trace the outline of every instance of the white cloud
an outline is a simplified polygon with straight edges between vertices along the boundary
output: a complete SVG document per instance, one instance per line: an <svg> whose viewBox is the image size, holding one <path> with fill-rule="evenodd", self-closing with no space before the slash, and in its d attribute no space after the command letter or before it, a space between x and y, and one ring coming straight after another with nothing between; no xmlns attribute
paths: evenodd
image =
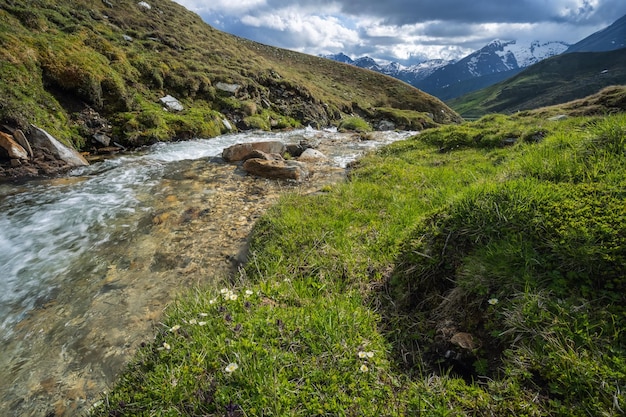
<svg viewBox="0 0 626 417"><path fill-rule="evenodd" d="M498 0L422 0L418 3L413 0L319 0L315 2L300 0L174 0L200 15L208 23L228 32L264 43L316 55L343 52L354 57L366 55L380 59L401 61L424 55L430 58L459 59L496 38L521 42L540 41L562 41L574 43L611 23L626 12L626 2L622 0L517 0L513 2Z"/></svg>
<svg viewBox="0 0 626 417"><path fill-rule="evenodd" d="M245 13L266 5L266 0L213 0L209 1L205 0L174 0L178 3L190 10L200 14L205 13L210 13L214 12L224 15Z"/></svg>
<svg viewBox="0 0 626 417"><path fill-rule="evenodd" d="M248 14L241 18L241 23L253 27L282 32L282 37L288 41L292 49L303 51L314 54L322 53L330 49L350 48L358 44L360 40L358 32L347 27L345 23L336 17L310 14L302 14L292 9L284 9L268 13L253 15ZM294 45L297 41L298 46Z"/></svg>

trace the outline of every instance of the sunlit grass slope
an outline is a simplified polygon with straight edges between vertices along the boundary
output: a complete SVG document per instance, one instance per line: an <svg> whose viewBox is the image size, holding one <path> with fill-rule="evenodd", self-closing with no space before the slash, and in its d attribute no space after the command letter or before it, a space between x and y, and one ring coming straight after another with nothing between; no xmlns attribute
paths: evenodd
<svg viewBox="0 0 626 417"><path fill-rule="evenodd" d="M626 114L603 117L574 117L556 122L533 116L490 116L463 125L433 129L368 155L353 168L348 182L332 186L315 195L288 195L258 222L251 240L249 264L238 277L225 278L223 284L186 293L168 309L162 329L136 356L113 390L93 409L93 415L400 416L504 416L619 416L626 410L626 258ZM472 341L464 347L450 340L455 332Z"/></svg>

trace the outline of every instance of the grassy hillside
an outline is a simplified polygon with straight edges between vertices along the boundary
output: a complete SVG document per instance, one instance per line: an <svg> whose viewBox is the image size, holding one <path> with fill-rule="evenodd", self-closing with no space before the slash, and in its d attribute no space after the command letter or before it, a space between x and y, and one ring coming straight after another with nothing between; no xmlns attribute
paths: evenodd
<svg viewBox="0 0 626 417"><path fill-rule="evenodd" d="M196 289L168 309L162 330L135 358L114 389L93 408L92 415L192 416L209 415L250 416L418 416L621 416L626 408L626 186L626 112L605 116L570 117L559 121L546 120L541 114L489 115L475 122L433 129L370 154L354 167L347 182L331 186L313 195L289 195L265 215L255 228L246 270L215 288Z"/></svg>
<svg viewBox="0 0 626 417"><path fill-rule="evenodd" d="M550 58L533 65L512 78L489 87L449 101L449 105L466 117L475 117L490 113L509 113L559 104L582 98L594 93L607 86L626 84L626 48L614 51L597 53L569 53Z"/></svg>
<svg viewBox="0 0 626 417"><path fill-rule="evenodd" d="M0 124L27 129L30 123L38 124L67 143L85 148L85 140L97 131L108 134L122 144L139 145L155 141L194 136L213 136L226 131L224 120L242 129L255 128L270 129L310 124L327 125L338 122L344 115L355 114L373 122L396 117L399 128L420 128L459 120L458 116L440 101L394 79L323 59L261 45L220 32L203 23L199 17L170 0L151 0L147 9L134 0L101 1L37 0L0 0ZM186 109L181 112L164 111L159 99L169 94L180 100Z"/></svg>

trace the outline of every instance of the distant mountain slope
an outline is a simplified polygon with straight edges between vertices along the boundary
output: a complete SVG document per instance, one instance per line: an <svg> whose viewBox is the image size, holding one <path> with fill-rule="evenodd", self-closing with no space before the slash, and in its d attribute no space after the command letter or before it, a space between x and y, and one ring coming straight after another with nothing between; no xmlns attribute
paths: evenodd
<svg viewBox="0 0 626 417"><path fill-rule="evenodd" d="M338 54L324 55L321 57L348 64L378 72L399 79L412 85L426 77L439 68L454 62L451 60L436 59L428 60L409 66L405 66L395 62L384 64L380 63L368 56L361 57L354 60L343 53Z"/></svg>
<svg viewBox="0 0 626 417"><path fill-rule="evenodd" d="M607 86L626 84L626 47L620 50L605 52L592 52L563 54L540 62L526 69L517 75L500 83L449 101L449 105L466 117L477 116L489 113L510 113L521 110L532 109L566 102L590 95Z"/></svg>
<svg viewBox="0 0 626 417"><path fill-rule="evenodd" d="M199 16L170 0L153 0L139 2L134 0L36 0L30 1L0 0L0 127L29 129L31 122L41 126L65 142L85 149L96 130L123 144L137 145L162 140L200 136L210 137L225 132L230 125L241 129L260 128L284 128L301 124L328 125L348 114L358 113L365 117L376 118L378 108L384 108L387 120L394 114L389 108L423 113L425 123L456 121L459 117L441 101L395 79L317 57L266 46L221 32L204 23ZM159 99L172 95L182 103L183 111L166 110Z"/></svg>
<svg viewBox="0 0 626 417"><path fill-rule="evenodd" d="M619 49L626 47L626 14L608 27L593 34L571 46L566 52L596 52L609 51Z"/></svg>
<svg viewBox="0 0 626 417"><path fill-rule="evenodd" d="M447 61L439 59L428 60L422 63L406 67L394 62L387 64L381 64L370 57L361 57L354 60L342 53L324 57L337 61L368 69L397 78L441 99L446 100L480 89L512 76L527 67L544 59L561 53L566 50L569 45L561 41L547 42L534 41L529 45L520 44L515 41L494 40L479 50L458 61Z"/></svg>
<svg viewBox="0 0 626 417"><path fill-rule="evenodd" d="M550 42L544 43L534 42L528 47L519 45L514 41L508 41L494 40L479 50L458 61L440 68L427 77L413 84L419 88L444 100L448 100L474 90L488 86L490 82L496 82L511 76L528 66L547 58L561 53L567 49L568 45L562 42Z"/></svg>

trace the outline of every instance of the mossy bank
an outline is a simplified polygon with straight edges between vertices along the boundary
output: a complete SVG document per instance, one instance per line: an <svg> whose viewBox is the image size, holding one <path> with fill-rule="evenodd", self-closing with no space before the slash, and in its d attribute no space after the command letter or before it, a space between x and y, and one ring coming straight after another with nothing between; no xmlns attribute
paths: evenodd
<svg viewBox="0 0 626 417"><path fill-rule="evenodd" d="M493 115L463 125L433 129L370 154L352 168L347 182L324 188L319 194L286 196L257 223L251 241L247 268L214 287L188 292L169 308L159 333L141 349L117 383L92 409L92 415L383 416L421 415L430 416L554 416L623 415L626 405L626 298L626 220L624 169L626 162L626 114L548 119L537 114Z"/></svg>
<svg viewBox="0 0 626 417"><path fill-rule="evenodd" d="M233 129L278 129L310 125L322 127L338 123L347 115L363 118L373 126L387 119L400 129L430 127L459 120L457 115L440 101L392 78L323 59L259 44L221 32L204 23L198 16L170 0L139 2L133 0L101 1L2 0L0 10L0 122L5 128L28 130L31 123L45 129L66 144L82 150L91 150L94 134L105 134L121 146L137 146L164 140L215 136ZM178 104L170 108L160 100L169 96L178 100Z"/></svg>

